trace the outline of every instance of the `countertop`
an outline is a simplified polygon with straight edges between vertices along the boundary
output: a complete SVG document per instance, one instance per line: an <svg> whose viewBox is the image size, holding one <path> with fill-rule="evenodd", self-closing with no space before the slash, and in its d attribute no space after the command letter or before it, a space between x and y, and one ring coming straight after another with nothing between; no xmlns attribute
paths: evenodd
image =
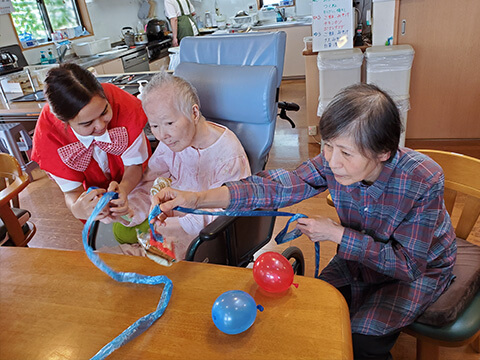
<svg viewBox="0 0 480 360"><path fill-rule="evenodd" d="M139 45L134 47L126 49L118 50L119 51L111 50L104 53L94 55L87 57L66 56L66 62L73 62L81 66L86 68L94 66L119 58L123 57L142 50L146 48L146 45Z"/></svg>
<svg viewBox="0 0 480 360"><path fill-rule="evenodd" d="M93 67L106 62L123 57L142 50L146 48L146 45L141 45L130 48L118 50L119 51L111 50L102 54L98 54L87 57L77 57L73 55L66 56L66 62L73 62L85 68ZM20 116L24 118L31 118L36 120L45 102L11 102L7 105L0 96L0 121L2 116L6 116L11 117ZM6 94L9 99L17 97L22 95L16 93ZM112 74L116 76L121 74ZM47 68L50 65L46 65Z"/></svg>

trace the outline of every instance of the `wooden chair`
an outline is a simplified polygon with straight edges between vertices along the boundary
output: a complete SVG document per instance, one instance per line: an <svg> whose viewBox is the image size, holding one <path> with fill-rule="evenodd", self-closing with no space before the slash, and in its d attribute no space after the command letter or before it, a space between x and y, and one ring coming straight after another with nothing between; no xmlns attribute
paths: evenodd
<svg viewBox="0 0 480 360"><path fill-rule="evenodd" d="M26 221L31 217L28 211L19 208L18 194L29 184L29 175L23 172L17 160L11 155L4 153L0 153L0 223L0 245L26 246L36 232L36 229L33 223Z"/></svg>
<svg viewBox="0 0 480 360"><path fill-rule="evenodd" d="M480 247L471 243L466 240L477 221L480 214L480 160L471 157L449 152L430 150L417 150L430 157L442 167L445 175L445 185L444 200L448 213L452 215L458 192L466 195L466 199L461 212L459 220L455 228L458 249L457 254L457 260L453 271L457 278L445 293L433 304L411 325L403 331L417 339L417 360L434 360L439 359L439 346L456 347L471 344L475 351L480 352Z"/></svg>

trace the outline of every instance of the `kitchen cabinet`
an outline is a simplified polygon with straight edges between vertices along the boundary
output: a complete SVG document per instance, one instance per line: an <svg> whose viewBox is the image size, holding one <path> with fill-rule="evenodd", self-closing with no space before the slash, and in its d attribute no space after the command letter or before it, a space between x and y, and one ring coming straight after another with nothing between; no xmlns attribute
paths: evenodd
<svg viewBox="0 0 480 360"><path fill-rule="evenodd" d="M110 61L97 65L93 67L97 75L112 74L117 74L124 73L123 65L121 59L115 59Z"/></svg>
<svg viewBox="0 0 480 360"><path fill-rule="evenodd" d="M123 67L122 60L120 59L115 59L110 61L109 61L96 66L95 67L96 71L97 69L97 74L110 74L124 73L124 69ZM99 73L98 70L102 71Z"/></svg>
<svg viewBox="0 0 480 360"><path fill-rule="evenodd" d="M149 65L150 71L156 71L167 70L169 65L170 59L171 58L168 56L152 61Z"/></svg>
<svg viewBox="0 0 480 360"><path fill-rule="evenodd" d="M478 20L480 12L480 2L468 0L430 2L414 0L400 0L396 19L395 44L410 44L414 49L415 53L411 72L410 91L410 109L407 116L406 139L473 139L480 138L480 123L479 119L480 109L480 74L478 67L480 56L480 48L477 44L478 40Z"/></svg>
<svg viewBox="0 0 480 360"><path fill-rule="evenodd" d="M310 25L287 26L283 27L279 26L280 27L266 30L258 30L264 32L279 31L283 31L287 34L286 41L286 46L283 78L305 78L305 66L302 53L304 48L304 37L311 36L312 32L312 27Z"/></svg>

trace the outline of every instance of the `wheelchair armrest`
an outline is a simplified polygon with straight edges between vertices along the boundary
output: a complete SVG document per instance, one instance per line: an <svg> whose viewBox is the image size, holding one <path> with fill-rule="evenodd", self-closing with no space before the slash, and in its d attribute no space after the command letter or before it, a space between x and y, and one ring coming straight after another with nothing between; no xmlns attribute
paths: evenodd
<svg viewBox="0 0 480 360"><path fill-rule="evenodd" d="M299 111L300 107L298 104L291 102L278 102L278 105L279 109L289 111Z"/></svg>
<svg viewBox="0 0 480 360"><path fill-rule="evenodd" d="M188 248L186 253L185 260L190 261L194 261L195 255L200 245L205 242L214 240L228 228L230 227L237 218L228 216L219 216L213 221L200 231L199 235L191 242Z"/></svg>
<svg viewBox="0 0 480 360"><path fill-rule="evenodd" d="M215 239L218 235L218 234L222 232L232 224L236 219L236 217L226 216L219 216L213 221L200 231L199 237L204 241L209 241Z"/></svg>

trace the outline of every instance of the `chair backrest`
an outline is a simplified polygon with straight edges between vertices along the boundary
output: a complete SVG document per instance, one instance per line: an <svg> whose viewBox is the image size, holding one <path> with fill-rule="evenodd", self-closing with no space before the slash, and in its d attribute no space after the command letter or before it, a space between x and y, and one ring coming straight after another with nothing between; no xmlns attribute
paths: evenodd
<svg viewBox="0 0 480 360"><path fill-rule="evenodd" d="M0 153L0 219L0 233L5 236L8 232L8 237L15 246L26 246L35 232L35 228L32 223L32 229L27 225L26 231L22 228L25 224L20 222L19 217L24 218L27 211L20 209L13 208L13 206L18 206L18 194L29 184L29 175L22 171L21 167L17 160L11 155L4 153ZM0 241L3 241L3 237Z"/></svg>
<svg viewBox="0 0 480 360"><path fill-rule="evenodd" d="M182 40L180 47L180 62L175 69L175 74L189 81L198 91L201 111L207 120L219 123L231 129L240 140L248 156L252 173L264 170L273 141L276 123L278 90L283 72L286 38L285 32L217 36L187 37ZM222 216L207 226L191 244L187 252L186 259L192 261L203 261L234 266L245 266L253 260L253 254L268 243L272 235L275 217L226 217Z"/></svg>
<svg viewBox="0 0 480 360"><path fill-rule="evenodd" d="M180 64L176 67L175 74L187 80L197 89L202 113L207 120L219 123L229 128L236 134L245 149L250 162L252 173L264 170L273 141L277 114L277 90L283 69L283 62L285 47L285 32L239 35L201 37L189 37L182 40L180 51Z"/></svg>
<svg viewBox="0 0 480 360"><path fill-rule="evenodd" d="M444 200L448 212L451 216L457 199L457 194L461 193L465 195L461 200L465 199L457 225L455 227L455 232L457 236L463 239L467 238L479 217L480 213L480 160L472 157L455 153L436 150L416 150L430 157L442 167L445 177L445 185Z"/></svg>

